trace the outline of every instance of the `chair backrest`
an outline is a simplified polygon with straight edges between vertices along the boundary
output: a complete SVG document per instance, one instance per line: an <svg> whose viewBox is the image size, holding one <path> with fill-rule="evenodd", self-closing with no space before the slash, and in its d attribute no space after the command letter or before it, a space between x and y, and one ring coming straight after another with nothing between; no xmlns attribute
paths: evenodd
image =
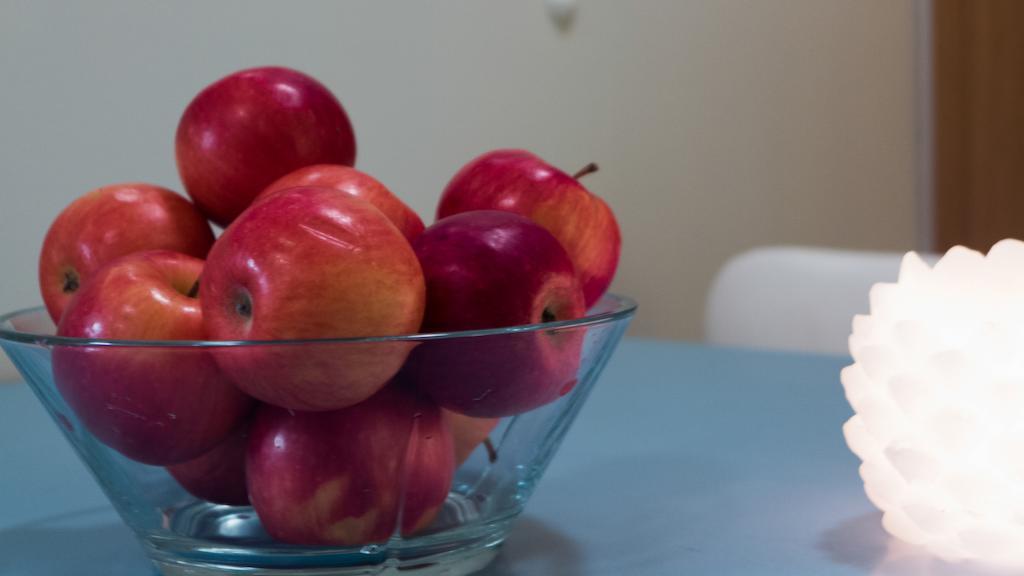
<svg viewBox="0 0 1024 576"><path fill-rule="evenodd" d="M705 335L708 342L722 345L780 349L839 354L848 354L847 342L853 316L868 312L868 294L871 286L878 282L894 282L897 278L903 253L854 251L792 246L775 246L757 248L734 256L720 270L712 284L705 311ZM933 254L922 254L924 260L933 264L939 257Z"/></svg>

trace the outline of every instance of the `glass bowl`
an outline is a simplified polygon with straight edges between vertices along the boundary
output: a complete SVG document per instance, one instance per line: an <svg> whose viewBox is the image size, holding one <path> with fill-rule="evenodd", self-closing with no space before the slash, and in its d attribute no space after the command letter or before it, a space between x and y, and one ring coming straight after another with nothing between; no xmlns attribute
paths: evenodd
<svg viewBox="0 0 1024 576"><path fill-rule="evenodd" d="M0 343L163 575L256 575L471 574L494 559L512 524L522 510L636 311L631 299L607 294L583 319L480 331L373 338L299 341L191 342L95 341L54 336L55 327L42 307L0 315ZM277 410L278 420L309 418L342 422L319 427L335 432L311 449L324 464L299 474L284 464L254 479L254 444L277 449L292 439L274 428L244 437L238 462L249 465L248 487L241 485L242 498L261 496L275 515L273 530L249 505L218 504L190 494L158 461L168 429L182 437L197 438L224 416L214 391L195 401L196 365L235 365L255 356L263 373L297 374L306 369L336 370L340 380L408 358L384 390L398 389L421 400L424 388L474 414L516 411L480 426L464 426L445 415L445 434L431 435L430 415L437 406L412 411L403 445L358 434L340 439L353 417L289 411L258 405L235 430L242 430L265 412ZM436 446L454 430L458 463L449 462L447 476L423 476L415 463L433 466L429 450L415 453L411 446ZM288 543L292 528L328 535L331 543ZM161 390L157 415L148 397L131 396L141 388ZM215 479L229 465L200 468L199 479ZM342 518L340 510L357 511ZM467 387L481 393L465 395ZM349 474L339 481L339 469Z"/></svg>

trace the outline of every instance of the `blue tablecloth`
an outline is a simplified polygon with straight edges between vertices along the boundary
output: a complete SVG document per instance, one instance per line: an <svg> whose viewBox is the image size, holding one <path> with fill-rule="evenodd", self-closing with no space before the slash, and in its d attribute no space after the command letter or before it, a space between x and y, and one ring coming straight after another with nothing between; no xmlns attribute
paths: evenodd
<svg viewBox="0 0 1024 576"><path fill-rule="evenodd" d="M880 526L880 516L865 499L857 472L858 463L841 438L841 425L850 414L837 376L846 358L723 349L669 342L626 340L616 353L496 562L482 574L494 576L729 575L979 574L978 568L946 565L887 538ZM0 386L0 576L141 576L153 573L140 549L28 389L23 385Z"/></svg>

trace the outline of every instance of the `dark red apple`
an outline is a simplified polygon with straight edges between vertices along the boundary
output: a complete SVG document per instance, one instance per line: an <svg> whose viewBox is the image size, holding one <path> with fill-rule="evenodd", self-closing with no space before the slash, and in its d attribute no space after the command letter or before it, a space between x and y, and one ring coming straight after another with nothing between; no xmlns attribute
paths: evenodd
<svg viewBox="0 0 1024 576"><path fill-rule="evenodd" d="M247 465L250 499L263 525L272 537L283 542L308 545L359 545L385 541L400 530L407 535L429 524L447 496L454 471L452 438L437 406L411 389L390 385L366 401L346 409L324 412L296 412L265 405L259 409L251 428L247 456Z"/></svg>
<svg viewBox="0 0 1024 576"><path fill-rule="evenodd" d="M330 91L315 79L298 71L281 67L261 67L236 72L206 87L188 105L178 125L175 148L179 172L187 192L210 219L225 227L250 204L263 189L277 179L299 168L315 164L355 164L356 144L352 126L342 106Z"/></svg>
<svg viewBox="0 0 1024 576"><path fill-rule="evenodd" d="M415 254L406 239L382 213L367 202L326 188L307 187L287 189L259 202L237 219L221 236L209 255L199 293L209 337L220 340L292 340L363 337L415 333L422 319L425 296L423 276ZM387 341L361 344L322 342L232 347L216 351L218 363L246 393L266 402L294 410L332 410L354 405L375 393L400 369L413 344Z"/></svg>
<svg viewBox="0 0 1024 576"><path fill-rule="evenodd" d="M437 214L438 219L466 211L492 209L508 211L526 216L546 228L562 243L573 262L584 293L586 306L590 307L604 294L611 282L618 264L621 240L618 224L612 211L604 201L584 188L577 177L570 176L531 153L523 150L497 150L482 155L464 166L448 184L439 203ZM578 177L597 169L592 165L579 172Z"/></svg>
<svg viewBox="0 0 1024 576"><path fill-rule="evenodd" d="M224 440L242 421L253 405L251 400L230 383L204 348L165 346L118 346L56 345L52 353L54 379L61 394L92 434L109 446L135 460L154 465L175 464L198 457ZM201 260L174 252L152 251L133 254L114 260L93 274L68 305L57 331L57 335L94 340L202 340L205 336L200 306L194 295L194 286L204 266Z"/></svg>
<svg viewBox="0 0 1024 576"><path fill-rule="evenodd" d="M261 199L287 188L312 186L331 188L345 194L365 200L372 204L386 216L405 236L411 243L424 229L424 224L418 215L380 182L368 174L345 165L315 165L299 169L279 179L266 188L257 199Z"/></svg>
<svg viewBox="0 0 1024 576"><path fill-rule="evenodd" d="M427 300L422 332L441 332L498 328L580 318L584 313L583 297L571 261L557 239L548 231L523 216L501 211L472 211L445 218L428 228L413 244L426 280ZM574 384L581 351L582 333L571 330L537 330L515 333L426 341L414 350L402 378L411 381L443 407L473 417L501 417L521 413L557 399Z"/></svg>
<svg viewBox="0 0 1024 576"><path fill-rule="evenodd" d="M242 424L231 435L209 451L194 459L167 467L168 471L183 488L198 498L219 504L242 506L249 504L245 468L245 459L248 434L248 427Z"/></svg>
<svg viewBox="0 0 1024 576"><path fill-rule="evenodd" d="M215 240L208 222L187 199L167 189L144 183L128 183L101 187L82 196L67 206L53 222L46 235L40 257L38 270L40 290L48 311L55 324L59 322L67 302L98 268L117 257L145 250L169 250L200 258L204 257Z"/></svg>

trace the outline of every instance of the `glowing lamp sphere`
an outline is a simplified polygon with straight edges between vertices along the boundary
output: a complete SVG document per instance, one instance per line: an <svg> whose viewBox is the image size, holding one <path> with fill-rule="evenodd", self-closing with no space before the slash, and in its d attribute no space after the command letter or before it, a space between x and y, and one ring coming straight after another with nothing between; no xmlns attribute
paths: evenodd
<svg viewBox="0 0 1024 576"><path fill-rule="evenodd" d="M952 247L932 269L913 252L904 257L897 282L877 284L870 291L870 315L854 317L849 346L855 363L841 371L846 396L855 413L842 428L850 449L862 460L860 471L869 500L883 512L883 525L890 534L947 561L974 560L1024 568L1024 241L1004 240L993 246L987 255L961 247Z"/></svg>

